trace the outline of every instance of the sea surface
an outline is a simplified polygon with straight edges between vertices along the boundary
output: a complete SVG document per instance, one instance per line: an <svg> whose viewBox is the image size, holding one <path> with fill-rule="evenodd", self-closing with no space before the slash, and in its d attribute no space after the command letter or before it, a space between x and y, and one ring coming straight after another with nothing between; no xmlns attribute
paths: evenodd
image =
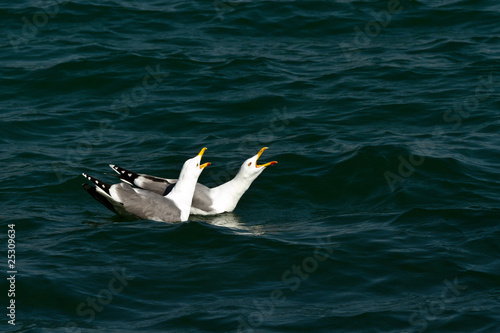
<svg viewBox="0 0 500 333"><path fill-rule="evenodd" d="M0 257L0 332L246 332L382 332L386 333L441 332L500 332L500 3L496 0L272 1L43 0L39 1L2 1L0 8L0 238L2 242ZM232 179L243 161L268 146L259 162L279 161L265 170L245 194L234 212L211 217L193 216L185 224L126 219L113 214L82 190L82 171L110 183L116 182L108 163L151 175L176 178L184 161L196 155L204 146L208 148L202 161L211 162L198 181L212 187Z"/></svg>

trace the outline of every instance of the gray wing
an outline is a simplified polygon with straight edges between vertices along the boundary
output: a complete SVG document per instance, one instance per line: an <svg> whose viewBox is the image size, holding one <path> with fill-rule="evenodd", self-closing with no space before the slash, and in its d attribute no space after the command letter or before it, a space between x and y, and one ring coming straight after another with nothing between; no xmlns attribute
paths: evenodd
<svg viewBox="0 0 500 333"><path fill-rule="evenodd" d="M177 182L177 179L169 179L148 175L136 173L112 164L110 164L110 167L117 172L121 180L127 183L148 191L165 196L170 192ZM192 207L209 213L212 209L213 201L210 195L210 188L198 183L197 182L192 202Z"/></svg>
<svg viewBox="0 0 500 333"><path fill-rule="evenodd" d="M111 196L109 191L112 186L84 173L83 172L83 176L95 184L95 187L85 183L81 185L89 194L106 207L115 213L122 216L127 217L137 217L125 210L120 202L118 202Z"/></svg>
<svg viewBox="0 0 500 333"><path fill-rule="evenodd" d="M210 188L209 188L204 185L197 183L195 189L191 206L194 208L199 209L206 212L210 212L212 208L213 204L213 201L210 195Z"/></svg>
<svg viewBox="0 0 500 333"><path fill-rule="evenodd" d="M177 207L173 201L159 194L147 190L137 189L133 189L130 185L123 183L113 185L110 191L113 197L122 204L124 209L129 213L134 215L142 219L146 219L158 221L171 222L177 222L181 221L181 210Z"/></svg>
<svg viewBox="0 0 500 333"><path fill-rule="evenodd" d="M164 196L168 194L174 186L178 179L168 179L142 174L136 173L112 164L109 165L114 171L118 173L119 177L122 181L134 186L156 193Z"/></svg>

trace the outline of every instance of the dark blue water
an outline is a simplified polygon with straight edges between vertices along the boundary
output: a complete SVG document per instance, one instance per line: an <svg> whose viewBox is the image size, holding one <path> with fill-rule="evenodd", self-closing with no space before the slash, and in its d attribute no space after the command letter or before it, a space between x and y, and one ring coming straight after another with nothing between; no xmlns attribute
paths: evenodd
<svg viewBox="0 0 500 333"><path fill-rule="evenodd" d="M496 1L141 1L43 1L1 2L2 37L0 41L0 160L1 237L2 241L1 331L22 332L498 332L500 325L500 135L500 4ZM278 160L254 182L234 212L213 217L190 216L190 222L173 224L131 220L115 216L81 189L83 171L111 183L109 162L139 172L175 179L184 161L208 146L203 160L212 162L199 179L211 187L233 178L242 162L268 145L260 161ZM15 254L15 264L8 262L8 254Z"/></svg>

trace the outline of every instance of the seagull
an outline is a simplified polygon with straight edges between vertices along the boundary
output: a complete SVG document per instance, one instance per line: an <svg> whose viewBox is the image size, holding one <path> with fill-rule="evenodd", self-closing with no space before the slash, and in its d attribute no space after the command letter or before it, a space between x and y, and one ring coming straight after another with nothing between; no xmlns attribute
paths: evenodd
<svg viewBox="0 0 500 333"><path fill-rule="evenodd" d="M203 148L198 155L186 161L183 166L175 187L165 196L144 189L134 188L126 183L120 183L112 185L107 184L85 173L81 174L86 178L96 185L94 187L88 184L83 184L84 189L97 200L109 209L121 215L128 216L133 216L142 219L167 222L183 222L188 220L190 213L190 209L194 191L198 179L204 168L211 164L208 162L201 165L201 157L207 148Z"/></svg>
<svg viewBox="0 0 500 333"><path fill-rule="evenodd" d="M260 165L257 162L259 158L268 147L264 147L254 156L248 159L242 164L238 173L233 179L217 187L211 188L201 184L197 183L194 193L190 213L194 215L214 215L233 211L237 205L240 199L254 181L268 166L277 164L277 160ZM112 164L109 166L118 173L118 177L124 182L137 187L162 195L168 195L169 192L174 190L178 181L177 179L169 179L136 173Z"/></svg>

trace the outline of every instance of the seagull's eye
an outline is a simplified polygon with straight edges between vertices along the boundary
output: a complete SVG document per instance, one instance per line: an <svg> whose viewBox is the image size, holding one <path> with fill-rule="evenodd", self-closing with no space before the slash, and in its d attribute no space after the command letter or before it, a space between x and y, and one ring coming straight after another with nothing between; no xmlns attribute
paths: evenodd
<svg viewBox="0 0 500 333"><path fill-rule="evenodd" d="M199 164L198 162L196 166L197 166L198 168Z"/></svg>
<svg viewBox="0 0 500 333"><path fill-rule="evenodd" d="M247 165L250 166L251 166L252 163L251 162Z"/></svg>

